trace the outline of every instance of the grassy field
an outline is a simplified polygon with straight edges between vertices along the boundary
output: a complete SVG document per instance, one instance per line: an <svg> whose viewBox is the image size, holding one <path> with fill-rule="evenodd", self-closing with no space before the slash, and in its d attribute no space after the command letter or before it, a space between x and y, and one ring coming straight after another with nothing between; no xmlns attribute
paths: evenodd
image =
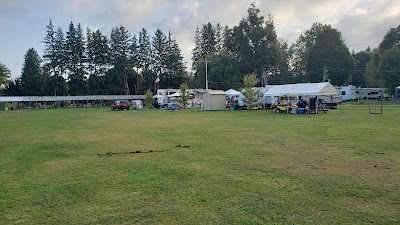
<svg viewBox="0 0 400 225"><path fill-rule="evenodd" d="M247 111L201 112L197 110L168 111L164 110L112 111L108 108L34 110L30 111L0 111L0 118L0 224L370 224L400 224L400 106L385 106L383 115L370 115L366 106L345 106L336 111L315 115L295 115L277 114L271 111Z"/></svg>

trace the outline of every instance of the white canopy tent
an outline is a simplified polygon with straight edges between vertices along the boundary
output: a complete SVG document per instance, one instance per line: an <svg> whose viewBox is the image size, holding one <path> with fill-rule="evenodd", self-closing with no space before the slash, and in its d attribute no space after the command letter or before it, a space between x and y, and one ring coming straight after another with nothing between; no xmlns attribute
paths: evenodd
<svg viewBox="0 0 400 225"><path fill-rule="evenodd" d="M264 97L269 96L317 96L318 100L318 96L333 95L337 95L339 94L337 90L333 87L331 83L327 82L322 82L320 83L301 83L295 84L279 85L275 85L271 87L268 91L264 92Z"/></svg>
<svg viewBox="0 0 400 225"><path fill-rule="evenodd" d="M175 93L167 96L170 97L179 97L182 95L178 92Z"/></svg>
<svg viewBox="0 0 400 225"><path fill-rule="evenodd" d="M165 98L165 96L158 94L156 96L155 94L152 98L158 99L159 98Z"/></svg>
<svg viewBox="0 0 400 225"><path fill-rule="evenodd" d="M238 96L242 93L233 89L228 89L230 90L225 91L227 97L228 96L230 98L232 98L234 96Z"/></svg>
<svg viewBox="0 0 400 225"><path fill-rule="evenodd" d="M327 82L324 82L320 83L302 83L294 84L280 85L276 85L272 86L269 90L264 93L264 96L312 96L333 95L337 95L338 91L333 87L331 83Z"/></svg>

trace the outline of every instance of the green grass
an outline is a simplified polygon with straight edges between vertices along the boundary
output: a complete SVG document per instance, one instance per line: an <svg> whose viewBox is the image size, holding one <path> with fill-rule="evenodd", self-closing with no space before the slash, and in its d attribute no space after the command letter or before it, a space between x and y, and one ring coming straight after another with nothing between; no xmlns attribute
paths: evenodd
<svg viewBox="0 0 400 225"><path fill-rule="evenodd" d="M400 107L385 105L383 115L370 115L366 106L342 106L339 110L317 115L295 115L277 114L271 111L247 111L201 112L197 110L168 111L162 110L112 111L107 108L93 109L59 109L23 111L0 111L0 224L272 224L400 224ZM127 153L132 151L153 152L144 154L118 154L110 156L98 156L107 153ZM178 144L190 146L189 148L176 148Z"/></svg>

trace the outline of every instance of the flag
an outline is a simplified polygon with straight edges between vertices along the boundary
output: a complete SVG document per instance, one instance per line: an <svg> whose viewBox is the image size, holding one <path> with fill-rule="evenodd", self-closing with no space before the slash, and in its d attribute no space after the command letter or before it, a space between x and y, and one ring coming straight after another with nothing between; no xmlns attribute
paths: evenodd
<svg viewBox="0 0 400 225"><path fill-rule="evenodd" d="M155 81L155 83L161 82L160 81L159 77L158 76Z"/></svg>

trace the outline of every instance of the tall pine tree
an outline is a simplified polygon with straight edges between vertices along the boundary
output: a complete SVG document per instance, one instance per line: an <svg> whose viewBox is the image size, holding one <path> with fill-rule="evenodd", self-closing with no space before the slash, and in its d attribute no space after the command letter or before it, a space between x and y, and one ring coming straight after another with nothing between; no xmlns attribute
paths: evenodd
<svg viewBox="0 0 400 225"><path fill-rule="evenodd" d="M42 72L41 65L41 59L36 50L32 48L30 48L25 55L24 59L25 59L22 70L21 79L21 88L22 90L21 95L32 96L39 96L44 95L44 88L46 80Z"/></svg>

